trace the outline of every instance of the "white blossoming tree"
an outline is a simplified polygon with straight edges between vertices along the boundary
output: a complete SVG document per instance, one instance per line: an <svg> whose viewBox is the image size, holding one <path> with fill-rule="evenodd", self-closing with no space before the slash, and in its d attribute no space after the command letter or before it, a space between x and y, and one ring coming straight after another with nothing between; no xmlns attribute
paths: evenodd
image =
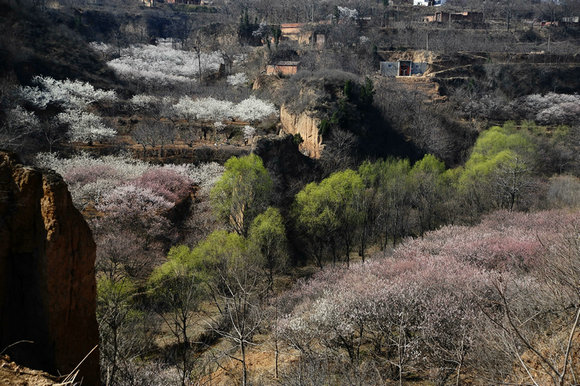
<svg viewBox="0 0 580 386"><path fill-rule="evenodd" d="M39 130L40 126L40 123L37 117L33 112L25 110L22 106L18 106L7 110L4 123L0 124L0 143L4 146L11 149L19 149L23 147L25 142L26 137Z"/></svg>
<svg viewBox="0 0 580 386"><path fill-rule="evenodd" d="M54 105L64 110L51 121L47 122L43 129L51 148L53 143L48 138L55 138L59 141L68 136L71 141L76 142L92 142L115 136L117 132L113 129L105 126L98 115L87 111L87 107L96 102L112 102L117 100L116 91L97 89L87 82L66 80L60 81L50 77L36 76L33 80L34 86L24 86L18 90L23 103L31 106L35 109L44 110L50 105ZM20 113L25 115L32 120L32 113L20 108ZM65 125L69 127L68 135L60 129L58 125Z"/></svg>
<svg viewBox="0 0 580 386"><path fill-rule="evenodd" d="M68 109L79 108L84 108L90 104L99 101L115 101L117 98L115 91L96 89L89 83L78 81L72 81L67 79L63 81L56 80L50 77L36 76L32 82L38 86L25 86L20 88L20 97L37 108L44 109L51 103L57 104Z"/></svg>
<svg viewBox="0 0 580 386"><path fill-rule="evenodd" d="M245 73L238 73L230 75L227 78L227 83L233 86L238 86L246 84L248 82L248 78Z"/></svg>
<svg viewBox="0 0 580 386"><path fill-rule="evenodd" d="M148 87L156 87L195 82L199 75L200 66L204 72L218 71L223 62L222 54L218 51L207 53L174 49L171 39L161 39L157 45L133 45L121 51L121 56L108 62L109 66L122 78L137 81Z"/></svg>
<svg viewBox="0 0 580 386"><path fill-rule="evenodd" d="M189 97L182 97L173 108L174 114L185 119L202 120L208 120L220 121L231 118L243 121L256 121L264 119L272 115L277 114L277 109L273 103L259 99L252 96L236 104L228 101L219 100L212 98L205 98L193 99Z"/></svg>
<svg viewBox="0 0 580 386"><path fill-rule="evenodd" d="M105 126L102 122L100 117L92 113L80 110L69 110L58 115L57 117L60 122L69 126L69 137L72 142L89 142L98 141L115 136L117 132L113 129Z"/></svg>

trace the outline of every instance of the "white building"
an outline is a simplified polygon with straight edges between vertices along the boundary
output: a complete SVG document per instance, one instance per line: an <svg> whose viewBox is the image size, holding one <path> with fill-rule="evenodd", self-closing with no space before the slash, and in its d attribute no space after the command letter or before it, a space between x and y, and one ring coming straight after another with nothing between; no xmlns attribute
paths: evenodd
<svg viewBox="0 0 580 386"><path fill-rule="evenodd" d="M413 5L418 6L440 6L446 3L447 0L413 0Z"/></svg>

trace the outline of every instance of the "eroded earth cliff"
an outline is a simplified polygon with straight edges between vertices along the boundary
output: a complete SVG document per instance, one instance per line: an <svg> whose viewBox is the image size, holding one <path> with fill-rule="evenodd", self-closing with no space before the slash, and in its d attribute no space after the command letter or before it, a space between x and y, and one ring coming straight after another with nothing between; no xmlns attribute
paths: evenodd
<svg viewBox="0 0 580 386"><path fill-rule="evenodd" d="M283 105L280 111L280 119L282 126L284 132L292 135L299 134L303 140L299 148L312 158L320 158L324 146L322 142L322 137L319 132L320 119L313 116L313 113L304 112L300 114L293 114L287 107Z"/></svg>
<svg viewBox="0 0 580 386"><path fill-rule="evenodd" d="M98 343L98 332L95 314L96 288L94 272L95 246L90 230L82 216L73 205L66 185L60 176L53 172L21 165L13 155L0 151L0 350L19 341L30 341L16 344L5 351L16 363L58 374L70 373ZM83 385L98 385L98 350L94 350L82 364L76 381L83 379Z"/></svg>

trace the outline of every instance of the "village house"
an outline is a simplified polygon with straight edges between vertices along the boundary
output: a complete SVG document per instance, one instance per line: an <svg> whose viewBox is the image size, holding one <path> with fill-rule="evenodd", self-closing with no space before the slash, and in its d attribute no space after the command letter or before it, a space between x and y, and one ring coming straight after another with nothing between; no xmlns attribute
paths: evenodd
<svg viewBox="0 0 580 386"><path fill-rule="evenodd" d="M380 62L380 73L384 76L399 77L399 76L403 77L415 75L422 75L427 69L427 63L421 62L415 62L408 60L402 60L395 62Z"/></svg>
<svg viewBox="0 0 580 386"><path fill-rule="evenodd" d="M423 22L430 23L441 23L460 22L464 22L476 24L483 23L483 13L479 12L474 12L467 11L463 12L456 13L444 12L437 12L434 14L423 17Z"/></svg>
<svg viewBox="0 0 580 386"><path fill-rule="evenodd" d="M447 0L413 0L413 5L418 6L440 6L445 4Z"/></svg>
<svg viewBox="0 0 580 386"><path fill-rule="evenodd" d="M312 27L321 24L328 24L325 22L321 22L317 23L284 23L280 25L281 35L281 40L291 40L303 45L313 45L320 50L324 47L326 40L326 35L323 33L311 31L315 28L308 30L303 27L310 26Z"/></svg>
<svg viewBox="0 0 580 386"><path fill-rule="evenodd" d="M580 24L580 16L569 16L565 17L562 17L562 23L569 24Z"/></svg>
<svg viewBox="0 0 580 386"><path fill-rule="evenodd" d="M295 61L281 61L276 64L271 64L266 67L266 75L290 76L296 74L298 70L299 64L301 62Z"/></svg>

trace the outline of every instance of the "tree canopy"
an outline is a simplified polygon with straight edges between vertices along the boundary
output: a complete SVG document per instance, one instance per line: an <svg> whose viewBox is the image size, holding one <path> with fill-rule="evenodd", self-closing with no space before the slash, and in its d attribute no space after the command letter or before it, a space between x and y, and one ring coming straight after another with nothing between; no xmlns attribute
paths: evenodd
<svg viewBox="0 0 580 386"><path fill-rule="evenodd" d="M252 220L260 213L267 208L271 197L273 184L270 176L259 156L253 154L243 157L232 157L225 164L225 171L222 177L216 184L210 193L211 201L217 217L227 223L231 229L240 235L246 236Z"/></svg>

